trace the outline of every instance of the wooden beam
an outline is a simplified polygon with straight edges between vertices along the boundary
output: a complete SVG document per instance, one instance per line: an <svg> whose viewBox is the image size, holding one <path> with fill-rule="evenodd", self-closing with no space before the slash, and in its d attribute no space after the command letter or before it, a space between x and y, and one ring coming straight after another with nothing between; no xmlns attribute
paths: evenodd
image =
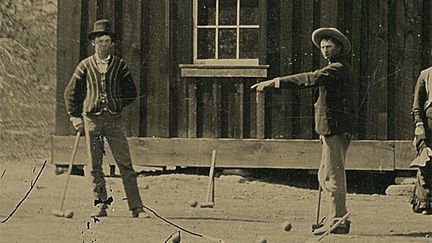
<svg viewBox="0 0 432 243"><path fill-rule="evenodd" d="M221 137L221 108L222 104L221 97L221 81L215 78L211 79L205 79L201 79L203 89L199 91L201 92L200 96L202 97L201 103L203 138L216 138Z"/></svg>
<svg viewBox="0 0 432 243"><path fill-rule="evenodd" d="M289 75L293 73L293 51L294 47L293 38L294 27L293 22L293 0L282 0L280 7L280 68L279 76ZM277 130L273 130L272 133L274 138L283 138L288 139L293 137L293 91L289 89L282 89L280 92L280 97L274 100L280 105L278 114L272 114L273 116L277 115L282 119Z"/></svg>
<svg viewBox="0 0 432 243"><path fill-rule="evenodd" d="M188 128L188 138L196 138L197 136L197 107L198 103L197 98L197 87L196 80L191 78L188 78Z"/></svg>
<svg viewBox="0 0 432 243"><path fill-rule="evenodd" d="M171 49L173 58L171 64L173 80L173 84L171 91L173 98L172 102L175 108L171 111L171 118L176 130L171 136L176 136L186 138L188 133L188 111L187 109L188 105L187 93L188 87L187 82L187 78L182 78L181 73L180 64L191 64L193 61L192 38L193 34L192 15L192 1L188 0L180 0L172 2L172 13L170 23L171 23L172 39Z"/></svg>
<svg viewBox="0 0 432 243"><path fill-rule="evenodd" d="M236 138L243 138L244 132L243 134L244 128L244 84L244 80L243 79L239 79L234 82L233 113L233 137Z"/></svg>
<svg viewBox="0 0 432 243"><path fill-rule="evenodd" d="M141 58L142 54L141 37L141 1L124 1L122 8L122 28L123 32L121 37L122 41L122 57L126 61L133 76L138 91L141 90ZM140 116L140 99L142 99L142 95L139 91L138 95L138 99L125 109L124 116L124 122L127 136L139 136Z"/></svg>
<svg viewBox="0 0 432 243"><path fill-rule="evenodd" d="M264 123L265 117L265 96L264 92L256 92L255 99L256 97L256 138L261 139L263 139L265 136L265 121Z"/></svg>
<svg viewBox="0 0 432 243"><path fill-rule="evenodd" d="M351 13L351 15L346 17L350 19L351 25L346 25L347 35L351 42L352 47L351 56L351 79L350 83L352 98L353 105L355 114L351 114L356 117L355 118L356 123L354 129L356 136L358 136L359 130L360 121L359 112L361 103L359 99L360 95L360 84L362 83L361 68L361 59L364 55L361 53L366 49L361 47L364 45L363 38L364 40L363 33L361 28L362 24L361 1L349 1L347 9L348 13Z"/></svg>
<svg viewBox="0 0 432 243"><path fill-rule="evenodd" d="M146 62L142 65L148 65L146 78L147 84L147 92L144 98L146 99L146 136L169 137L169 121L170 73L171 70L169 65L170 61L170 27L169 23L170 13L170 5L173 1L167 0L162 1L145 1L143 2L149 10L145 12L148 14L148 32L149 36L148 47L148 53L146 53Z"/></svg>
<svg viewBox="0 0 432 243"><path fill-rule="evenodd" d="M388 63L388 1L370 0L368 2L369 31L368 38L368 65L367 69L369 73L367 91L367 120L366 139L387 139L388 121L388 97L387 93Z"/></svg>
<svg viewBox="0 0 432 243"><path fill-rule="evenodd" d="M208 167L208 161L214 149L218 151L218 167L225 168L272 168L295 169L317 169L321 158L321 143L317 140L304 140L298 139L290 140L280 139L276 140L256 139L190 139L172 138L168 139L160 138L129 138L129 143L134 164L146 166L175 166ZM395 169L394 161L395 155L395 141L353 141L348 151L346 169L351 170L386 171L391 171ZM67 164L73 142L73 136L54 136L53 141L53 153L52 164ZM77 162L87 161L87 157L84 140L82 140L77 155ZM407 162L401 161L402 166L397 169L405 170Z"/></svg>
<svg viewBox="0 0 432 243"><path fill-rule="evenodd" d="M259 23L260 27L259 42L259 64L267 64L267 55L266 51L267 47L267 0L259 0Z"/></svg>
<svg viewBox="0 0 432 243"><path fill-rule="evenodd" d="M320 24L321 22L321 27L339 27L337 26L338 20L338 12L337 14L338 6L338 0L321 0L320 3L321 3L321 7L320 11L321 15Z"/></svg>
<svg viewBox="0 0 432 243"><path fill-rule="evenodd" d="M394 66L394 78L394 82L389 84L389 97L391 97L389 108L392 112L389 112L389 118L392 122L395 134L393 139L410 139L414 136L413 129L413 120L410 113L412 108L414 86L422 68L422 54L424 47L422 43L422 20L418 14L422 12L423 6L420 1L394 1L394 21L394 29L388 33L392 33L391 44L393 46L389 50L393 57L391 61Z"/></svg>
<svg viewBox="0 0 432 243"><path fill-rule="evenodd" d="M83 21L83 24L86 29L82 29L82 34L84 38L82 40L86 47L86 49L85 47L86 52L85 56L80 57L83 59L86 57L94 54L94 48L90 41L89 41L86 34L93 30L93 26L95 21L99 18L97 17L98 5L98 1L96 0L88 0L86 4L86 8L82 8L84 9L81 11L85 11L86 19L86 21Z"/></svg>
<svg viewBox="0 0 432 243"><path fill-rule="evenodd" d="M59 1L58 6L57 50L57 68L56 103L55 126L55 134L62 135L73 134L74 130L69 120L69 116L67 115L64 103L64 91L72 75L75 68L80 60L81 19L82 9L81 1Z"/></svg>
<svg viewBox="0 0 432 243"><path fill-rule="evenodd" d="M313 63L313 55L315 47L311 40L311 35L314 29L314 15L313 13L314 5L313 1L306 0L302 0L301 5L301 26L302 26L300 35L300 46L301 52L299 56L300 62L300 69L304 72L313 71L314 68ZM300 110L299 129L299 138L313 138L314 134L314 118L313 93L314 89L302 89L298 91L299 99L299 104L298 106Z"/></svg>
<svg viewBox="0 0 432 243"><path fill-rule="evenodd" d="M293 51L293 44L292 40L293 30L293 4L292 0L285 0L279 1L273 0L268 3L268 21L267 25L273 27L268 29L268 38L272 41L268 41L268 60L271 64L269 71L269 79L278 76L288 75L293 73L292 63L293 59L292 55ZM275 89L266 93L266 99L270 100L270 105L267 116L270 116L268 127L269 135L273 138L291 138L293 133L292 122L293 113L292 100L292 89Z"/></svg>
<svg viewBox="0 0 432 243"><path fill-rule="evenodd" d="M423 57L422 68L426 68L432 65L432 54L431 56L432 48L432 31L430 27L430 24L432 20L432 2L430 1L423 1L423 10L421 15L422 17L422 30L423 34L422 35Z"/></svg>
<svg viewBox="0 0 432 243"><path fill-rule="evenodd" d="M212 135L213 133L213 138L220 138L221 136L221 128L222 121L221 123L222 116L221 118L222 112L222 88L221 81L217 79L216 78L213 82L212 87L212 99L213 97L212 104L213 108L212 108L214 115L212 116L213 120L212 122L213 126L213 130Z"/></svg>

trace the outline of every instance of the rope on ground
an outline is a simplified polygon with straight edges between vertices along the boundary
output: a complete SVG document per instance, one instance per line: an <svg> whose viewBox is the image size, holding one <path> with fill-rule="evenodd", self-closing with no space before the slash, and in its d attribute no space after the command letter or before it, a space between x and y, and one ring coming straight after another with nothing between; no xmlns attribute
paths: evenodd
<svg viewBox="0 0 432 243"><path fill-rule="evenodd" d="M31 181L29 190L27 192L25 195L12 211L5 219L0 222L2 223L6 223L13 215L18 209L20 206L25 200L29 195L30 193L33 189L37 183L38 180L44 169L47 162L46 160L45 160L36 177L34 181Z"/></svg>
<svg viewBox="0 0 432 243"><path fill-rule="evenodd" d="M219 239L212 237L208 236L198 233L192 231L178 225L168 220L161 216L154 210L146 206L141 203L136 202L131 200L131 202L132 202L141 206L149 211L153 214L158 218L168 224L182 231L194 236L207 239L212 241L215 242L221 243L225 243L226 242L221 239ZM128 200L127 198L123 198L122 200Z"/></svg>

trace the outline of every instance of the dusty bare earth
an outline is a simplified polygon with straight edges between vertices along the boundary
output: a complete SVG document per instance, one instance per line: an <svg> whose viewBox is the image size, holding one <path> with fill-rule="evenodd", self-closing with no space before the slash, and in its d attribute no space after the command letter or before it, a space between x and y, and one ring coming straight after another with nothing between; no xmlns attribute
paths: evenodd
<svg viewBox="0 0 432 243"><path fill-rule="evenodd" d="M256 180L248 181L239 176L223 175L216 179L216 207L207 209L190 207L187 201L194 199L203 203L208 180L205 175L171 173L169 174L140 176L138 180L140 189L145 205L170 221L191 231L233 243L255 242L261 237L270 242L304 242L310 238L310 226L314 223L317 198L317 190L306 189ZM72 176L66 196L65 209L73 210L75 214L72 219L59 218L52 215L50 210L59 208L59 201L66 175L54 175L54 165L48 165L30 195L10 220L0 226L0 242L144 242L155 243L164 242L170 235L179 230L164 222L151 213L152 217L147 219L142 218L134 219L130 217L125 201L120 200L125 196L120 178L107 178L107 184L114 201L109 210L109 216L96 222L89 217L92 207L89 177ZM432 216L418 215L411 213L407 197L399 197L374 194L357 194L349 193L348 198L348 206L351 213L352 229L350 235L338 236L330 235L322 242L432 242ZM24 163L0 163L0 173L6 170L0 181L0 218L6 218L27 191L41 166L42 161L28 161ZM198 237L182 232L182 242L213 242L207 238ZM286 221L292 222L293 229L289 232L282 230L282 224ZM327 209L323 207L324 214Z"/></svg>

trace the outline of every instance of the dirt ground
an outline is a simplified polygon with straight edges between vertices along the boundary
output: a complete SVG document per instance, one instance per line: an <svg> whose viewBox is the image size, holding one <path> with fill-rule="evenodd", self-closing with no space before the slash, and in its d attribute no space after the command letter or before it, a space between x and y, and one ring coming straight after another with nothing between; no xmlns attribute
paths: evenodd
<svg viewBox="0 0 432 243"><path fill-rule="evenodd" d="M189 205L188 200L204 201L208 181L205 175L186 173L170 173L164 174L141 176L138 179L140 191L145 205L166 219L188 230L232 243L243 243L258 242L257 239L264 238L270 243L277 242L304 242L311 239L310 229L315 220L318 190L306 189L279 183L271 183L260 180L245 180L241 177L233 175L221 175L216 180L216 204L214 208L194 208ZM120 178L107 178L107 187L115 200L109 209L109 217L96 221L89 217L92 207L89 176L71 176L64 207L75 212L73 219L59 218L52 215L50 210L59 208L59 202L66 175L55 175L53 165L48 163L34 189L9 221L0 225L0 242L135 242L162 243L173 233L179 230L150 214L151 218L131 218L125 201L120 200L125 196ZM352 229L349 235L329 235L321 242L432 242L432 216L416 215L411 212L407 197L399 197L374 194L359 194L349 193L347 203L351 215ZM44 161L29 161L24 163L4 162L0 163L0 194L0 219L6 218L29 189L32 182ZM198 237L182 232L182 242L214 242L206 238ZM288 232L281 228L286 220L292 223L292 230ZM326 211L326 202L324 198L322 212ZM144 168L136 167L137 172Z"/></svg>

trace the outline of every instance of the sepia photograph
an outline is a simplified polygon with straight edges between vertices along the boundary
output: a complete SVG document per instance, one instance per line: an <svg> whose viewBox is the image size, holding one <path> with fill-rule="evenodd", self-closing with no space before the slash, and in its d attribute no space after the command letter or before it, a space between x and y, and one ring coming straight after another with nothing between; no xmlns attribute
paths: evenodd
<svg viewBox="0 0 432 243"><path fill-rule="evenodd" d="M0 0L0 242L56 242L189 243L392 242L432 242L432 2L427 0L52 0Z"/></svg>

